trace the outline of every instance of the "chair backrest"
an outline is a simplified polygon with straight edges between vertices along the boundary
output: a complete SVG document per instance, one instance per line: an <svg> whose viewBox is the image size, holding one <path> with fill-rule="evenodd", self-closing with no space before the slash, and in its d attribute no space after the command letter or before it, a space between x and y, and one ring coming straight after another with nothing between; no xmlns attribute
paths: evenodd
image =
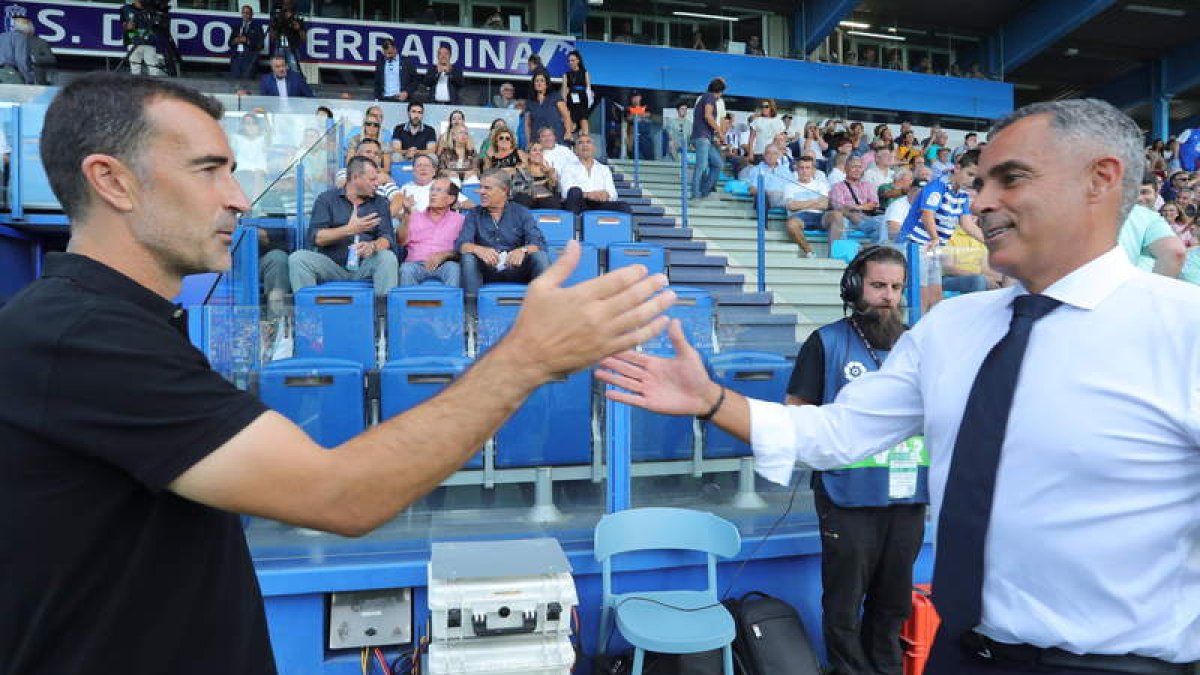
<svg viewBox="0 0 1200 675"><path fill-rule="evenodd" d="M599 276L599 257L596 248L592 244L580 243L581 251L580 259L573 272L563 284L564 287L569 287L579 283ZM566 244L550 242L548 252L551 262L555 262L561 254Z"/></svg>
<svg viewBox="0 0 1200 675"><path fill-rule="evenodd" d="M374 308L373 291L369 283L333 282L304 288L295 293L295 353L296 357L341 358L357 361L366 369L375 368L377 359L374 335Z"/></svg>
<svg viewBox="0 0 1200 675"><path fill-rule="evenodd" d="M610 243L633 242L632 218L630 214L616 211L585 211L582 215L582 221L583 241L596 245L598 249L605 250Z"/></svg>
<svg viewBox="0 0 1200 675"><path fill-rule="evenodd" d="M461 356L465 353L463 293L461 289L437 284L421 284L416 286L397 287L390 290L387 299L388 360L410 357L427 356Z"/></svg>
<svg viewBox="0 0 1200 675"><path fill-rule="evenodd" d="M272 362L263 367L260 376L259 396L263 402L301 427L314 441L327 448L333 448L363 431L364 425L363 366L356 361L341 359L295 357Z"/></svg>
<svg viewBox="0 0 1200 675"><path fill-rule="evenodd" d="M391 165L390 172L392 179L397 185L402 187L407 183L413 180L413 162L396 162Z"/></svg>
<svg viewBox="0 0 1200 675"><path fill-rule="evenodd" d="M713 333L715 318L715 305L711 294L706 290L693 287L672 285L668 287L677 294L676 303L665 312L672 319L680 319L685 334L690 344L706 358L714 354L716 349ZM654 354L670 356L674 355L674 349L666 332L666 330L643 344L643 350Z"/></svg>
<svg viewBox="0 0 1200 675"><path fill-rule="evenodd" d="M846 239L839 239L830 243L830 257L834 259L840 259L848 263L856 257L860 248L859 242Z"/></svg>
<svg viewBox="0 0 1200 675"><path fill-rule="evenodd" d="M480 204L480 187L479 183L469 183L462 186L460 191L463 197L478 205Z"/></svg>
<svg viewBox="0 0 1200 675"><path fill-rule="evenodd" d="M575 238L575 215L569 211L545 209L530 210L538 226L547 242L551 244L565 242Z"/></svg>
<svg viewBox="0 0 1200 675"><path fill-rule="evenodd" d="M716 589L715 556L730 557L740 551L741 539L736 526L726 520L708 512L666 507L649 507L622 511L604 516L597 525L594 534L594 555L602 564L602 581L605 600L611 595L611 560L614 555L639 551L668 550L699 551L707 554L708 578L708 591L715 597Z"/></svg>
<svg viewBox="0 0 1200 675"><path fill-rule="evenodd" d="M665 252L661 245L650 243L630 243L614 243L609 245L608 258L608 270L611 271L626 266L637 264L645 266L650 274L664 273L666 269Z"/></svg>

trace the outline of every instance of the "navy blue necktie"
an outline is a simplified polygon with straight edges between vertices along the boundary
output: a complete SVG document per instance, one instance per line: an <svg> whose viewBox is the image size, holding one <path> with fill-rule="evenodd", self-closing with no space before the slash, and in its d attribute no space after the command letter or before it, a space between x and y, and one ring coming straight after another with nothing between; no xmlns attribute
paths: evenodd
<svg viewBox="0 0 1200 675"><path fill-rule="evenodd" d="M935 607L941 618L935 651L953 658L962 635L980 624L985 545L993 499L996 475L1014 393L1033 324L1060 305L1061 301L1042 295L1023 295L1015 298L1009 330L985 357L970 391L955 444L939 517L933 588Z"/></svg>

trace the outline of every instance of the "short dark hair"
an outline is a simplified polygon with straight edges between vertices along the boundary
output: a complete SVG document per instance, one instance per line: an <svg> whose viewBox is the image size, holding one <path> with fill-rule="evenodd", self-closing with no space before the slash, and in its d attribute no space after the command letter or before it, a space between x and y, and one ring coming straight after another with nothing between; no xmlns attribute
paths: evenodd
<svg viewBox="0 0 1200 675"><path fill-rule="evenodd" d="M722 78L718 77L711 80L707 88L707 93L720 93L724 92L726 88L726 84Z"/></svg>
<svg viewBox="0 0 1200 675"><path fill-rule="evenodd" d="M390 38L384 38L379 42L381 50L386 50L391 48L395 46L394 40Z"/></svg>
<svg viewBox="0 0 1200 675"><path fill-rule="evenodd" d="M965 135L964 139L975 138L977 138L977 133L975 132L969 132Z"/></svg>
<svg viewBox="0 0 1200 675"><path fill-rule="evenodd" d="M89 186L81 168L84 158L94 154L110 155L135 169L145 148L156 131L146 115L146 107L159 100L177 100L194 106L215 120L221 121L224 107L218 101L195 90L164 79L106 72L89 74L74 81L59 93L46 111L40 143L41 159L52 189L67 216L73 220L85 217L91 201Z"/></svg>
<svg viewBox="0 0 1200 675"><path fill-rule="evenodd" d="M408 106L406 110L409 111L413 110L415 108L420 109L423 113L424 109L424 104L419 101L412 101Z"/></svg>
<svg viewBox="0 0 1200 675"><path fill-rule="evenodd" d="M962 153L955 162L956 166L963 168L979 165L980 150L975 149Z"/></svg>
<svg viewBox="0 0 1200 675"><path fill-rule="evenodd" d="M347 178L355 178L365 173L367 166L379 168L372 158L356 155L347 162Z"/></svg>
<svg viewBox="0 0 1200 675"><path fill-rule="evenodd" d="M329 118L332 119L334 118L334 114L332 110L328 107L324 106L318 106L316 110L317 113L323 112L326 113Z"/></svg>
<svg viewBox="0 0 1200 675"><path fill-rule="evenodd" d="M361 149L364 145L373 144L379 146L382 150L382 145L378 140L374 138L364 137L356 144L356 149Z"/></svg>

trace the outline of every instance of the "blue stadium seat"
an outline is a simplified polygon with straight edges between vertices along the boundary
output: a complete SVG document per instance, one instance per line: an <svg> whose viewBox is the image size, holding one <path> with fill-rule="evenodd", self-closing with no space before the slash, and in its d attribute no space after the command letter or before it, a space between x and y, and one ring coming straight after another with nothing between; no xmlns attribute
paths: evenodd
<svg viewBox="0 0 1200 675"><path fill-rule="evenodd" d="M569 211L561 210L538 209L531 211L548 244L564 242L575 238L575 215Z"/></svg>
<svg viewBox="0 0 1200 675"><path fill-rule="evenodd" d="M848 239L839 239L830 243L830 258L843 260L847 263L853 260L860 250L860 246L859 242Z"/></svg>
<svg viewBox="0 0 1200 675"><path fill-rule="evenodd" d="M363 431L365 420L363 367L358 362L342 359L312 358L291 358L272 362L263 367L260 376L260 397L265 404L300 426L314 441L327 448L333 448Z"/></svg>
<svg viewBox="0 0 1200 675"><path fill-rule="evenodd" d="M715 351L713 332L715 306L711 294L705 290L692 287L672 285L668 288L676 293L677 299L675 303L666 313L669 317L680 319L683 325L684 333L690 344L700 352L703 357L710 358ZM652 353L675 354L668 335L666 331L643 344L643 349Z"/></svg>
<svg viewBox="0 0 1200 675"><path fill-rule="evenodd" d="M725 182L723 189L725 192L735 196L746 197L750 197L750 187L748 181L738 180L729 180Z"/></svg>
<svg viewBox="0 0 1200 675"><path fill-rule="evenodd" d="M335 358L356 361L366 369L375 368L377 362L374 335L374 301L373 290L369 283L336 282L303 288L295 294L295 356L302 357Z"/></svg>
<svg viewBox="0 0 1200 675"><path fill-rule="evenodd" d="M477 351L480 356L497 343L508 332L516 318L528 288L522 284L505 284L487 284L480 289L477 301Z"/></svg>
<svg viewBox="0 0 1200 675"><path fill-rule="evenodd" d="M782 402L785 398L788 382L792 369L792 363L783 357L772 353L747 351L737 352L724 352L709 358L710 369L715 382L748 397L775 402ZM751 447L710 423L704 425L704 456L712 458L723 457L748 456L752 454Z"/></svg>
<svg viewBox="0 0 1200 675"><path fill-rule="evenodd" d="M396 162L391 165L390 172L392 179L398 186L402 186L413 180L413 164L410 160L403 162Z"/></svg>
<svg viewBox="0 0 1200 675"><path fill-rule="evenodd" d="M590 464L592 448L591 427L591 396L593 377L589 368L562 379L545 384L536 390L497 433L495 467L502 468Z"/></svg>
<svg viewBox="0 0 1200 675"><path fill-rule="evenodd" d="M463 196L468 199L476 205L480 205L480 187L479 183L469 183L461 186L460 191Z"/></svg>
<svg viewBox="0 0 1200 675"><path fill-rule="evenodd" d="M596 247L590 244L580 244L581 254L579 262L570 277L564 283L564 287L568 287L595 277L599 275L599 259ZM565 245L564 243L551 243L548 252L551 262L557 261Z"/></svg>
<svg viewBox="0 0 1200 675"><path fill-rule="evenodd" d="M608 271L635 264L641 264L648 269L649 274L663 273L666 269L664 248L660 245L648 243L615 243L608 246Z"/></svg>
<svg viewBox="0 0 1200 675"><path fill-rule="evenodd" d="M469 367L471 359L461 356L406 358L387 362L381 370L380 381L381 395L380 408L381 418L386 420L419 405L437 394ZM469 468L481 468L483 464L482 455L477 454L465 466Z"/></svg>
<svg viewBox="0 0 1200 675"><path fill-rule="evenodd" d="M599 211L585 211L582 215L582 221L583 241L594 245L601 251L605 250L609 244L616 243L633 242L632 215L622 212L597 210Z"/></svg>
<svg viewBox="0 0 1200 675"><path fill-rule="evenodd" d="M421 284L416 286L396 287L389 292L387 303L388 360L422 356L461 356L465 354L463 295L462 289L438 284Z"/></svg>

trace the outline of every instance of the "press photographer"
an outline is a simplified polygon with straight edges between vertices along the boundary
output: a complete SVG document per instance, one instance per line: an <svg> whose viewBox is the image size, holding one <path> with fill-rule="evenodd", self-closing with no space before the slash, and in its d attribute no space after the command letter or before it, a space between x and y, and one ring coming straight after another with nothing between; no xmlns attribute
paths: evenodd
<svg viewBox="0 0 1200 675"><path fill-rule="evenodd" d="M290 70L300 72L300 59L306 34L306 27L295 6L294 0L283 0L272 9L269 26L271 54L282 56Z"/></svg>
<svg viewBox="0 0 1200 675"><path fill-rule="evenodd" d="M165 19L165 14L148 7L145 0L133 0L131 4L124 5L121 10L121 22L124 32L124 42L128 50L127 58L132 73L159 76L166 74L161 65L161 58L157 48L157 35L159 22Z"/></svg>

